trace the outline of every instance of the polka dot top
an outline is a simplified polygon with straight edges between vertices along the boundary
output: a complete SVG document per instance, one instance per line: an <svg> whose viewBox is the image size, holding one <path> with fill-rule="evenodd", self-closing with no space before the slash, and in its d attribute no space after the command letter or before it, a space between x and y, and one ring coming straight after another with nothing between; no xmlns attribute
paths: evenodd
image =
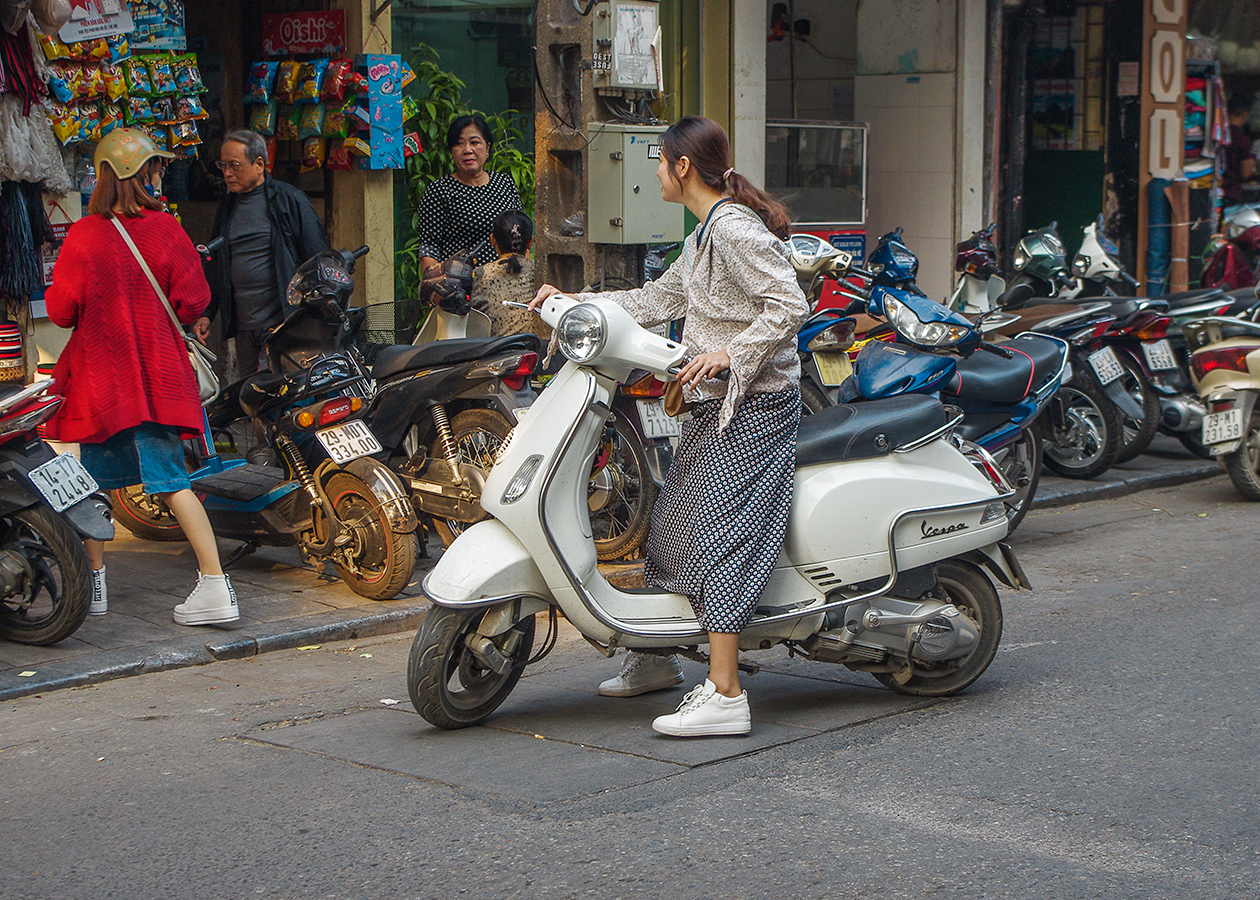
<svg viewBox="0 0 1260 900"><path fill-rule="evenodd" d="M520 197L512 178L504 173L489 172L489 183L479 186L467 186L450 174L434 181L425 189L419 205L417 227L419 255L443 261L461 251L473 249L476 245L489 238L495 218L505 211L522 209ZM493 256L493 250L487 245L481 256Z"/></svg>

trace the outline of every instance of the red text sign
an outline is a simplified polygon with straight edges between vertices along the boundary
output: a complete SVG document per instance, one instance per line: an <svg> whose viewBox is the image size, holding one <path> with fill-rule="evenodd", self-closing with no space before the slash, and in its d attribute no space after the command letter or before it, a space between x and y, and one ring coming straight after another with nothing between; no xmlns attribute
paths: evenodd
<svg viewBox="0 0 1260 900"><path fill-rule="evenodd" d="M344 51L346 42L345 10L328 10L262 16L262 47L265 57L293 54L308 54L331 55Z"/></svg>

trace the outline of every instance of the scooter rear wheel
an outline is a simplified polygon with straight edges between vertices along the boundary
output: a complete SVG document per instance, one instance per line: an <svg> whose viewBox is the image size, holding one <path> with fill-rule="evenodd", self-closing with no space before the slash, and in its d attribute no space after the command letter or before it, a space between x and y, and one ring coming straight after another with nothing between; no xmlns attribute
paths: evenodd
<svg viewBox="0 0 1260 900"><path fill-rule="evenodd" d="M1122 445L1116 459L1117 464L1132 460L1146 451L1158 430L1162 414L1158 396L1144 372L1127 354L1118 353L1117 357L1125 371L1121 378L1121 383L1124 389L1142 409L1142 417L1138 421L1121 412Z"/></svg>
<svg viewBox="0 0 1260 900"><path fill-rule="evenodd" d="M1023 429L1019 440L1003 448L995 456L1002 473L1016 490L1015 496L1005 501L1008 520L1008 535L1016 529L1026 515L1032 504L1039 481L1044 458L1044 448L1039 431L1040 425L1035 422Z"/></svg>
<svg viewBox="0 0 1260 900"><path fill-rule="evenodd" d="M352 539L346 546L338 550L331 560L348 587L361 596L375 600L386 600L395 597L409 581L413 572L417 549L415 534L394 532L381 508L381 501L366 483L357 477L345 472L336 472L326 481L325 490L338 518L350 531ZM323 520L322 514L317 514L317 519Z"/></svg>
<svg viewBox="0 0 1260 900"><path fill-rule="evenodd" d="M1003 614L998 594L987 576L972 564L955 560L948 560L939 564L937 569L939 586L958 609L975 623L980 633L979 641L970 654L960 659L931 663L914 660L914 673L907 681L899 682L893 673L875 673L874 677L883 685L898 693L920 696L948 696L962 691L978 679L988 667L996 654L1003 627Z"/></svg>
<svg viewBox="0 0 1260 900"><path fill-rule="evenodd" d="M0 520L0 555L11 556L23 575L13 575L13 593L0 599L0 639L35 645L53 644L70 636L81 626L87 616L92 593L88 559L78 536L64 518L42 505L14 512Z"/></svg>
<svg viewBox="0 0 1260 900"><path fill-rule="evenodd" d="M451 423L451 431L461 463L467 465L479 466L487 474L493 465L495 456L512 431L513 425L500 413L486 409L467 409L455 416ZM449 547L456 537L474 523L450 519L435 519L433 521L434 528L444 547ZM429 451L430 458L441 460L446 458L440 437L434 439Z"/></svg>
<svg viewBox="0 0 1260 900"><path fill-rule="evenodd" d="M1052 401L1045 452L1045 466L1060 476L1078 479L1092 479L1114 465L1120 446L1121 423L1119 411L1093 379L1078 371L1069 382L1061 386Z"/></svg>
<svg viewBox="0 0 1260 900"><path fill-rule="evenodd" d="M1250 501L1260 501L1260 410L1253 410L1250 421L1245 431L1242 444L1239 449L1227 455L1224 459L1226 470L1235 487L1244 498Z"/></svg>
<svg viewBox="0 0 1260 900"><path fill-rule="evenodd" d="M136 536L145 540L173 542L187 539L174 515L158 496L145 493L140 485L109 491L111 505L116 521Z"/></svg>
<svg viewBox="0 0 1260 900"><path fill-rule="evenodd" d="M407 676L409 694L416 711L429 723L443 729L455 729L479 724L501 705L519 681L531 651L535 634L535 616L529 615L517 622L506 632L489 639L496 650L508 658L512 665L505 674L496 672L478 659L466 639L475 634L485 610L456 610L434 606L429 610L416 636L409 656Z"/></svg>

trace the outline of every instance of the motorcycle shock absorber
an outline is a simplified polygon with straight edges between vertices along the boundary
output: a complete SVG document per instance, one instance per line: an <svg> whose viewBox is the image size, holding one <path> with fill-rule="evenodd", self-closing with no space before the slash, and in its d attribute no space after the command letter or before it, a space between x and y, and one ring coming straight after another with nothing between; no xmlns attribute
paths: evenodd
<svg viewBox="0 0 1260 900"><path fill-rule="evenodd" d="M431 407L431 414L441 442L445 456L450 466L453 480L456 485L462 485L464 480L461 475L459 467L460 460L457 447L451 429L449 420L443 405L435 402Z"/></svg>
<svg viewBox="0 0 1260 900"><path fill-rule="evenodd" d="M320 505L319 493L310 469L297 446L288 436L280 435L275 440L277 448L288 463L296 478L311 498L312 505Z"/></svg>

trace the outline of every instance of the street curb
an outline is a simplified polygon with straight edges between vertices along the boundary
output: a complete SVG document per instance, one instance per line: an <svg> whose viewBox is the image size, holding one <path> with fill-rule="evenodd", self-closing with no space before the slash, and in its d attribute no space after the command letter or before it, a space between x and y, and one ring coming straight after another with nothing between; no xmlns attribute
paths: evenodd
<svg viewBox="0 0 1260 900"><path fill-rule="evenodd" d="M1142 474L1120 479L1088 482L1077 481L1042 492L1040 487L1029 509L1034 510L1064 507L1083 502L1116 498L1149 489L1172 486L1204 480L1225 474L1216 462L1197 460L1175 471Z"/></svg>
<svg viewBox="0 0 1260 900"><path fill-rule="evenodd" d="M74 657L40 665L35 677L19 678L16 670L0 675L0 702L67 688L85 686L136 675L209 664L217 661L250 657L261 653L294 648L310 644L358 639L418 629L429 606L425 605L364 615L357 609L339 610L261 624L252 628L249 634L227 632L209 641L199 638L156 644L147 655L137 659L135 647L92 654L91 668L84 668L82 658Z"/></svg>

